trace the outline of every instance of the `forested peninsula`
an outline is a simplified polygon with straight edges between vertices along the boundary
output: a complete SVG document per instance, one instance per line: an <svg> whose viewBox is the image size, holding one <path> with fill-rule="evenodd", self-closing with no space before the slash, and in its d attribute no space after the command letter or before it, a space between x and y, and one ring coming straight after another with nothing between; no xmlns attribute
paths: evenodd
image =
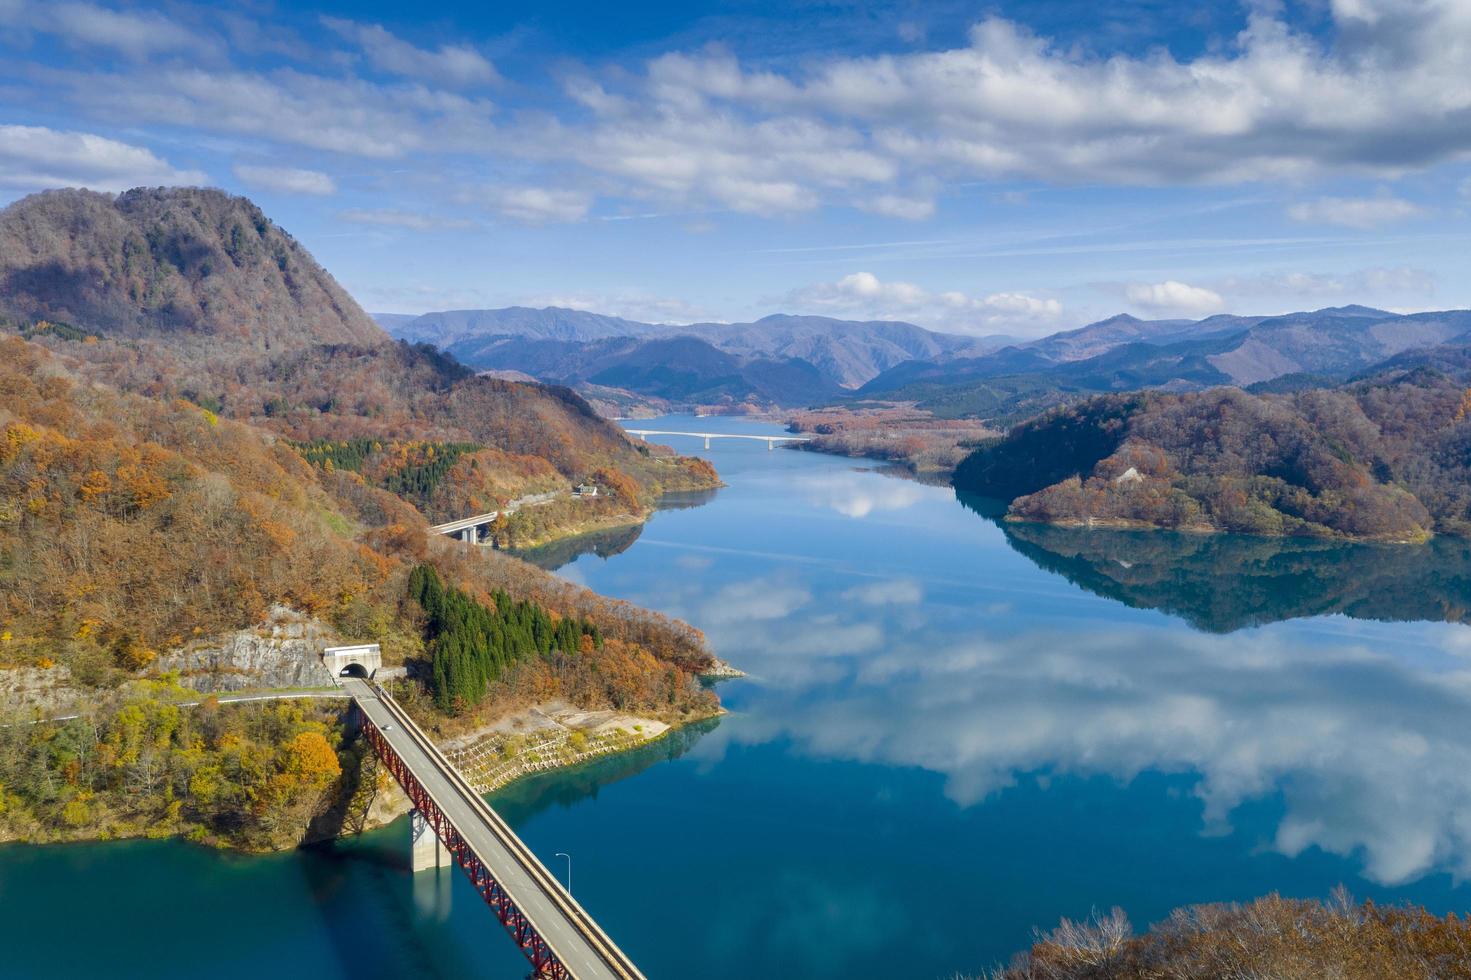
<svg viewBox="0 0 1471 980"><path fill-rule="evenodd" d="M1342 387L1283 394L1253 394L1233 387L1178 394L1153 391L1092 397L1054 410L1014 427L1005 437L977 449L956 468L955 488L1008 501L1010 518L1067 525L1141 527L1419 543L1434 534L1467 535L1471 530L1471 388L1452 372L1423 367L1383 373Z"/></svg>

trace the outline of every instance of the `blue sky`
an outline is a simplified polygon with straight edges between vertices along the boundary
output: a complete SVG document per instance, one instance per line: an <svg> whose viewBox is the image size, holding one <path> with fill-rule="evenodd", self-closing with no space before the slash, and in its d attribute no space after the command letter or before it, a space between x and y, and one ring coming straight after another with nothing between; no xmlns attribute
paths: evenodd
<svg viewBox="0 0 1471 980"><path fill-rule="evenodd" d="M510 305L566 305L652 320L743 319L775 311L900 318L955 332L1037 335L1122 311L1153 317L1268 312L1359 302L1402 310L1471 306L1471 4L1464 0L1300 0L1197 4L1142 0L1095 3L844 2L437 4L413 11L394 3L221 4L0 1L0 202L49 187L200 183L249 195L307 246L369 310L396 312Z"/></svg>

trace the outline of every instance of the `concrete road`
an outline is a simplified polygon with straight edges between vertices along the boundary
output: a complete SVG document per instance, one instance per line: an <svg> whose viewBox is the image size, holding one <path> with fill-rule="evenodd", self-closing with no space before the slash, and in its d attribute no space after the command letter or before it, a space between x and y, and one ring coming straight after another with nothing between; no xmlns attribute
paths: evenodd
<svg viewBox="0 0 1471 980"><path fill-rule="evenodd" d="M551 950L577 980L643 980L641 974L511 830L469 787L437 752L428 749L428 739L396 704L382 699L366 680L342 677L342 687L354 699L405 764L414 772L433 800L471 847Z"/></svg>

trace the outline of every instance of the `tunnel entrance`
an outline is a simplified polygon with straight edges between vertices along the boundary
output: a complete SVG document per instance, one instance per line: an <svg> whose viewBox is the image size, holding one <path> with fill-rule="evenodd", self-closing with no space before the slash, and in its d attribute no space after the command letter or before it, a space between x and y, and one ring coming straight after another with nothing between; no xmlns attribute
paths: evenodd
<svg viewBox="0 0 1471 980"><path fill-rule="evenodd" d="M371 679L382 665L381 651L378 644L370 643L325 648L322 653L322 661L331 678L351 677L363 679Z"/></svg>

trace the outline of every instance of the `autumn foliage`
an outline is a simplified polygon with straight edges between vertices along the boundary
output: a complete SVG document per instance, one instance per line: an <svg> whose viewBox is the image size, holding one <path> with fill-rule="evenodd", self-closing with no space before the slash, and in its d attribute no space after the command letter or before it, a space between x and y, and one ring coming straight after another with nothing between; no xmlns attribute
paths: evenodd
<svg viewBox="0 0 1471 980"><path fill-rule="evenodd" d="M1327 902L1287 899L1274 894L1245 904L1211 904L1178 909L1143 935L1135 935L1120 910L1081 923L1065 920L1006 968L989 975L990 980L1212 980L1229 977L1268 977L1295 980L1335 977L1344 980L1448 980L1471 977L1471 920L1453 914L1438 918L1421 908L1352 903L1342 891Z"/></svg>
<svg viewBox="0 0 1471 980"><path fill-rule="evenodd" d="M161 685L140 685L124 695L102 697L77 718L53 724L0 726L0 838L38 840L137 835L186 835L200 840L223 841L251 849L268 849L298 844L311 820L322 812L342 787L343 767L338 755L341 706L299 701L226 706L209 701L195 709L170 703L184 692Z"/></svg>
<svg viewBox="0 0 1471 980"><path fill-rule="evenodd" d="M1435 533L1471 532L1471 420L1466 419L1464 386L1441 374L1422 371L1333 390L1312 390L1284 396L1262 396L1227 388L1187 394L1144 393L1088 399L1016 427L1004 440L978 450L956 470L956 487L1012 501L1013 516L1049 522L1155 526L1282 535L1414 541Z"/></svg>
<svg viewBox="0 0 1471 980"><path fill-rule="evenodd" d="M709 715L716 702L693 678L712 658L699 631L666 617L603 599L512 558L429 535L428 522L484 512L522 495L560 490L601 471L616 490L588 508L564 507L557 531L589 518L637 519L661 492L714 486L715 474L704 461L654 457L568 390L483 378L430 348L393 343L302 249L249 202L213 191L159 189L112 196L70 191L39 195L0 211L0 272L25 285L0 295L0 668L23 666L56 674L96 703L84 721L19 726L0 703L0 838L190 831L248 846L273 846L298 837L324 795L353 769L342 757L336 719L317 714L201 730L212 712L179 712L158 655L257 628L275 604L306 613L343 640L379 641L389 662L409 668L405 696L430 726L449 720L433 702L435 640L407 586L413 568L427 565L481 608L530 609L552 626L553 643L488 670L469 723L557 696L588 708L629 707L676 719ZM277 717L239 710L218 717Z"/></svg>
<svg viewBox="0 0 1471 980"><path fill-rule="evenodd" d="M236 423L214 419L187 401L160 402L120 395L70 379L42 352L16 339L0 344L0 536L6 557L1 617L12 640L0 652L0 661L27 661L58 653L85 673L112 662L130 670L145 666L152 652L190 637L240 628L259 621L273 601L325 615L382 585L391 567L343 534L352 521L335 502L296 453Z"/></svg>

